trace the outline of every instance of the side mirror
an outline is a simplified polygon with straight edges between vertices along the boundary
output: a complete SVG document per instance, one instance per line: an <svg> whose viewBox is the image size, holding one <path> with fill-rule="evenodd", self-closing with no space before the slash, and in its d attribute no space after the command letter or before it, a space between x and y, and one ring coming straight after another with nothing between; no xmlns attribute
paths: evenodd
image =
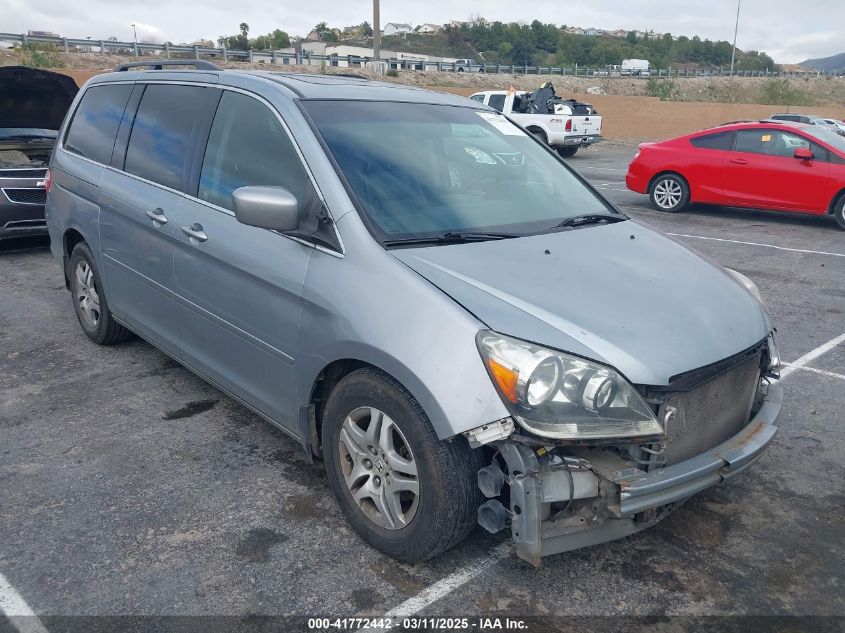
<svg viewBox="0 0 845 633"><path fill-rule="evenodd" d="M804 160L811 160L814 158L813 154L811 150L807 148L800 147L795 149L793 154L794 158Z"/></svg>
<svg viewBox="0 0 845 633"><path fill-rule="evenodd" d="M282 187L260 186L246 186L234 190L233 195L234 211L236 219L243 224L282 232L293 231L299 226L299 205L295 196L288 190Z"/></svg>

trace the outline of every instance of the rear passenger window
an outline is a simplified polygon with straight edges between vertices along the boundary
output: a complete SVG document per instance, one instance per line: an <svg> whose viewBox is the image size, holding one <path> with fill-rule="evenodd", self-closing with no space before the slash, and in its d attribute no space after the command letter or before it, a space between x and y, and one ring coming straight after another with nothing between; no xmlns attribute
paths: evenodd
<svg viewBox="0 0 845 633"><path fill-rule="evenodd" d="M478 102L483 103L484 99L484 95L482 94L471 95L470 99Z"/></svg>
<svg viewBox="0 0 845 633"><path fill-rule="evenodd" d="M489 106L501 112L502 112L504 107L506 95L496 94L490 96L488 103Z"/></svg>
<svg viewBox="0 0 845 633"><path fill-rule="evenodd" d="M691 144L696 147L706 149L730 150L733 140L733 132L722 132L701 136L691 139Z"/></svg>
<svg viewBox="0 0 845 633"><path fill-rule="evenodd" d="M64 141L64 149L103 164L110 162L118 129L127 103L133 88L132 84L114 84L91 87L85 92L73 117Z"/></svg>
<svg viewBox="0 0 845 633"><path fill-rule="evenodd" d="M198 106L209 94L207 88L193 86L152 84L147 86L139 106L132 129L125 159L125 171L146 179L181 191L190 162L189 152L195 135L201 125L200 119L197 115Z"/></svg>
<svg viewBox="0 0 845 633"><path fill-rule="evenodd" d="M290 139L276 115L266 106L254 98L239 93L224 91L211 129L200 178L198 197L226 209L233 210L232 191L243 186L280 186L286 188L298 198L303 215L319 211L320 203L303 164Z"/></svg>

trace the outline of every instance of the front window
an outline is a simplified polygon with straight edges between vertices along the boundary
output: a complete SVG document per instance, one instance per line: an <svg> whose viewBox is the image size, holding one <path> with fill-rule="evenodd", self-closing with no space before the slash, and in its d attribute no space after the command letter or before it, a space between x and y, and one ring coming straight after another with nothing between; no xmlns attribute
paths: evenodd
<svg viewBox="0 0 845 633"><path fill-rule="evenodd" d="M570 218L603 216L615 221L623 218L578 179L553 154L501 114L464 107L409 103L311 100L303 102L358 200L372 231L383 241L402 241L453 233L492 233L516 236L560 230L559 224Z"/></svg>

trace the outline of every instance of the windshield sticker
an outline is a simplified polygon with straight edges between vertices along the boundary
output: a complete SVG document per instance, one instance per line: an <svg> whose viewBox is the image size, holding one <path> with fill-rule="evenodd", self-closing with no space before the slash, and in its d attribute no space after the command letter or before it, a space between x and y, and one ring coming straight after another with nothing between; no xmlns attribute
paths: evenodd
<svg viewBox="0 0 845 633"><path fill-rule="evenodd" d="M506 135L515 136L525 136L525 133L517 126L501 115L485 112L476 112L480 117L492 125L502 133Z"/></svg>

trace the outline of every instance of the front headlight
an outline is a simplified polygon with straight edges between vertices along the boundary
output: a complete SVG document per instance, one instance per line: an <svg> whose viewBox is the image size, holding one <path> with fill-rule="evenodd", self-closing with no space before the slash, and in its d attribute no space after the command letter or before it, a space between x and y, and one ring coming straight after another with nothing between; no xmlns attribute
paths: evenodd
<svg viewBox="0 0 845 633"><path fill-rule="evenodd" d="M663 429L650 408L629 382L613 369L594 362L489 331L480 331L476 337L479 350L493 382L510 412L521 426L537 435L551 438L577 440L648 437L661 434Z"/></svg>

